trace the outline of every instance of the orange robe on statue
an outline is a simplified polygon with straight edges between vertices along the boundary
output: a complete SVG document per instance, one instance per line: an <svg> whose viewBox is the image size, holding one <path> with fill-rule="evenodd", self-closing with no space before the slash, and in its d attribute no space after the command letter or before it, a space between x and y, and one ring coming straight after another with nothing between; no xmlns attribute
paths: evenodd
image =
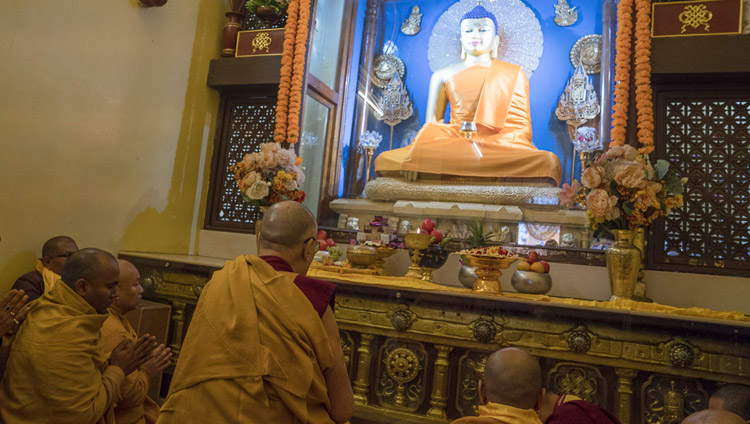
<svg viewBox="0 0 750 424"><path fill-rule="evenodd" d="M398 176L399 171L414 171L431 174L491 178L547 180L559 185L561 174L561 165L556 155L550 152L538 150L533 144L529 103L529 88L528 79L520 66L504 62L493 60L490 66L475 65L454 74L445 83L446 96L451 106L450 123L436 122L426 123L409 146L381 153L375 160L375 169L381 176ZM477 132L470 141L461 135L460 129L462 121L475 121Z"/></svg>

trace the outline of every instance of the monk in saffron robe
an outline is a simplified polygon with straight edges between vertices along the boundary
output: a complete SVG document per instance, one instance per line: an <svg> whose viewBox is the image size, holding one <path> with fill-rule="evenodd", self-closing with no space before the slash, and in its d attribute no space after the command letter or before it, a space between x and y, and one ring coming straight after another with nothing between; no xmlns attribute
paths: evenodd
<svg viewBox="0 0 750 424"><path fill-rule="evenodd" d="M34 270L27 273L18 278L14 284L12 289L23 290L28 296L30 301L37 299L45 292L51 289L54 284L58 281L63 268L68 257L78 250L78 246L72 238L65 236L58 236L50 239L45 242L42 249L42 258L38 260Z"/></svg>
<svg viewBox="0 0 750 424"><path fill-rule="evenodd" d="M335 319L328 303L333 293L330 287L319 286L310 281L306 289L298 286L295 280L306 273L317 250L317 227L314 216L299 203L287 201L275 204L266 211L260 236L260 254L286 271L278 272L262 258L249 255L239 256L215 273L203 290L191 322L180 354L167 401L162 408L157 424L226 423L260 424L279 423L345 423L353 413L353 396L343 357Z"/></svg>
<svg viewBox="0 0 750 424"><path fill-rule="evenodd" d="M561 176L560 160L553 153L539 150L532 144L528 78L520 66L494 60L499 42L497 19L482 6L477 6L461 18L462 62L437 71L431 78L425 124L409 146L381 153L375 160L375 170L380 176L397 177L416 173L433 175L473 177L530 182L547 182L558 186ZM460 129L464 121L474 122L477 130L471 139L465 138ZM450 105L450 123L442 123L448 102Z"/></svg>
<svg viewBox="0 0 750 424"><path fill-rule="evenodd" d="M160 374L171 362L171 350L161 343L154 351L152 357L137 370L126 376L121 389L121 400L117 402L114 412L116 424L154 424L159 416L159 406L147 396L150 378ZM120 267L120 274L118 286L118 293L109 309L109 316L104 323L101 331L104 351L108 353L124 340L137 341L137 334L130 324L125 314L137 308L140 303L143 290L140 284L140 274L133 264L124 260L117 260Z"/></svg>
<svg viewBox="0 0 750 424"><path fill-rule="evenodd" d="M113 350L108 360L102 348L100 329L107 316L107 310L116 294L119 271L118 263L112 255L102 250L90 248L79 251L70 256L62 271L61 280L42 296L16 334L12 345L5 375L0 388L0 415L6 424L114 424L114 405L120 397L120 391L125 375L130 374L150 358L154 347L154 338L146 335L134 342L124 341Z"/></svg>
<svg viewBox="0 0 750 424"><path fill-rule="evenodd" d="M490 355L486 362L484 376L478 383L478 389L480 401L479 417L464 417L456 420L451 424L542 424L535 408L541 403L546 393L541 384L541 370L536 359L526 352L516 348L506 348L497 351Z"/></svg>

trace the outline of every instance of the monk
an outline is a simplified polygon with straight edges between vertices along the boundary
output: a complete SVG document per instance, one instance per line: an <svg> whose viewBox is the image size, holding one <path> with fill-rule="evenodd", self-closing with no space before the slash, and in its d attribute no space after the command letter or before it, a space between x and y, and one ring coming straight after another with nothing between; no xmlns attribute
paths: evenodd
<svg viewBox="0 0 750 424"><path fill-rule="evenodd" d="M265 213L260 237L261 255L277 257L276 266L285 264L287 270L280 272L259 257L248 255L237 257L215 273L202 292L182 347L166 403L162 407L158 424L223 423L263 424L276 423L342 423L350 419L353 413L353 397L334 316L328 304L332 292L325 287L296 285L297 277L306 273L318 248L316 221L311 212L296 202L280 202L270 207Z"/></svg>
<svg viewBox="0 0 750 424"><path fill-rule="evenodd" d="M541 420L546 424L620 424L618 419L607 411L599 406L590 402L585 401L576 396L567 394L558 394L547 390L545 396L537 409Z"/></svg>
<svg viewBox="0 0 750 424"><path fill-rule="evenodd" d="M542 183L559 184L561 169L559 160L553 153L539 150L532 143L528 79L520 66L495 60L499 40L497 18L482 6L477 6L461 17L460 34L462 49L462 62L436 71L430 81L425 124L408 147L382 152L375 160L375 171L382 176L415 178L415 172L422 178L434 178L438 176L459 176ZM474 122L477 132L468 140L461 131L462 122ZM448 103L450 103L450 122L446 124L443 120Z"/></svg>
<svg viewBox="0 0 750 424"><path fill-rule="evenodd" d="M750 421L750 386L735 384L727 384L720 387L711 394L708 404L709 409L722 410L727 410L739 416L746 421Z"/></svg>
<svg viewBox="0 0 750 424"><path fill-rule="evenodd" d="M696 412L683 419L682 424L746 424L747 422L737 415L731 412L724 410L719 410L709 409Z"/></svg>
<svg viewBox="0 0 750 424"><path fill-rule="evenodd" d="M19 277L13 285L13 289L19 290L23 290L28 297L30 302L37 299L46 291L50 289L59 279L61 273L66 261L72 254L78 250L78 247L73 239L67 236L58 236L50 239L45 242L42 249L42 258L38 260L35 269Z"/></svg>
<svg viewBox="0 0 750 424"><path fill-rule="evenodd" d="M171 362L172 353L170 349L161 343L154 351L152 357L137 370L127 375L121 389L122 398L117 404L114 411L116 424L154 424L159 414L159 406L151 399L147 395L151 378L160 374ZM137 339L137 334L128 321L126 314L136 309L140 303L143 291L140 282L140 274L133 264L125 260L118 260L120 270L118 288L118 293L113 300L112 305L109 309L109 316L104 323L102 329L103 348L105 352L110 352L125 339L135 343Z"/></svg>
<svg viewBox="0 0 750 424"><path fill-rule="evenodd" d="M119 397L125 376L136 370L151 357L155 342L153 337L145 335L134 342L124 341L114 348L108 360L102 348L100 330L107 317L107 310L117 292L119 269L117 262L111 254L100 249L90 248L78 251L69 257L62 271L61 280L43 295L15 336L11 349L5 376L0 387L0 414L6 424L26 423L73 424L115 424L114 406Z"/></svg>
<svg viewBox="0 0 750 424"><path fill-rule="evenodd" d="M35 304L28 303L28 297L23 290L18 290L12 289L4 295L0 302L0 380L4 374L7 361L13 337L19 326L24 320L28 313Z"/></svg>
<svg viewBox="0 0 750 424"><path fill-rule="evenodd" d="M456 420L451 424L541 424L540 418L534 408L540 404L545 395L545 391L541 384L541 370L537 360L525 351L515 348L506 348L497 351L490 355L486 362L484 376L478 383L478 388L480 403L478 417L464 417Z"/></svg>

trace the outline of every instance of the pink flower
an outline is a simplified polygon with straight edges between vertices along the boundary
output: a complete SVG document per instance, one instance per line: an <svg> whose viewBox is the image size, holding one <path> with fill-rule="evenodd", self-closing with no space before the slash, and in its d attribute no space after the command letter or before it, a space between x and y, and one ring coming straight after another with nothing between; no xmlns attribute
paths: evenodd
<svg viewBox="0 0 750 424"><path fill-rule="evenodd" d="M257 165L262 168L275 168L278 166L278 162L276 154L270 151L261 151L257 159Z"/></svg>
<svg viewBox="0 0 750 424"><path fill-rule="evenodd" d="M605 175L605 170L601 165L593 164L583 170L581 177L581 180L584 186L590 189L598 188L601 185L603 176Z"/></svg>
<svg viewBox="0 0 750 424"><path fill-rule="evenodd" d="M305 176L303 170L299 167L295 165L292 165L285 168L285 171L291 174L292 173L296 174L296 179L297 183L301 186L305 181Z"/></svg>
<svg viewBox="0 0 750 424"><path fill-rule="evenodd" d="M296 156L293 150L289 149L281 149L275 153L276 157L278 161L278 165L284 168L295 165L296 160Z"/></svg>
<svg viewBox="0 0 750 424"><path fill-rule="evenodd" d="M638 155L638 151L633 147L629 145L624 145L622 146L618 145L610 147L608 151L607 149L606 156L610 159L624 158L627 160L631 161L635 159Z"/></svg>
<svg viewBox="0 0 750 424"><path fill-rule="evenodd" d="M577 194L579 189L579 182L574 179L572 185L568 185L567 183L563 184L562 189L558 194L558 197L562 205L567 207L571 207L574 200Z"/></svg>
<svg viewBox="0 0 750 424"><path fill-rule="evenodd" d="M612 208L616 205L618 200L616 196L610 196L604 189L593 189L586 198L586 203L588 210L592 215L599 218L603 218L610 214Z"/></svg>
<svg viewBox="0 0 750 424"><path fill-rule="evenodd" d="M280 150L282 150L280 144L275 142L270 142L268 143L264 143L260 144L259 148L261 153L275 153L279 151Z"/></svg>
<svg viewBox="0 0 750 424"><path fill-rule="evenodd" d="M255 153L251 153L246 155L245 156L242 162L247 169L251 169L255 168L257 160L257 154Z"/></svg>
<svg viewBox="0 0 750 424"><path fill-rule="evenodd" d="M615 165L614 172L614 180L619 184L627 188L644 188L646 181L646 171L641 163L633 162L625 162L627 163Z"/></svg>

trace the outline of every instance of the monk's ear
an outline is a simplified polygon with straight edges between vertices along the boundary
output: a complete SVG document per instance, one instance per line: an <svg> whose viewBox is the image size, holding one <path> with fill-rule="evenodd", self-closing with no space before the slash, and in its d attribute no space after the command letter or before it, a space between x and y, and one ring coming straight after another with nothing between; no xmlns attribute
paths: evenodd
<svg viewBox="0 0 750 424"><path fill-rule="evenodd" d="M546 393L547 395L546 388L542 387L539 393L539 394L534 410L539 410L543 405L546 399Z"/></svg>
<svg viewBox="0 0 750 424"><path fill-rule="evenodd" d="M42 258L41 261L44 267L49 269L52 258L47 256L46 256Z"/></svg>
<svg viewBox="0 0 750 424"><path fill-rule="evenodd" d="M84 297L90 284L87 280L83 278L79 278L74 284L73 287L75 292L81 296Z"/></svg>
<svg viewBox="0 0 750 424"><path fill-rule="evenodd" d="M480 403L482 405L486 405L487 403L486 389L482 378L478 382L478 391Z"/></svg>

